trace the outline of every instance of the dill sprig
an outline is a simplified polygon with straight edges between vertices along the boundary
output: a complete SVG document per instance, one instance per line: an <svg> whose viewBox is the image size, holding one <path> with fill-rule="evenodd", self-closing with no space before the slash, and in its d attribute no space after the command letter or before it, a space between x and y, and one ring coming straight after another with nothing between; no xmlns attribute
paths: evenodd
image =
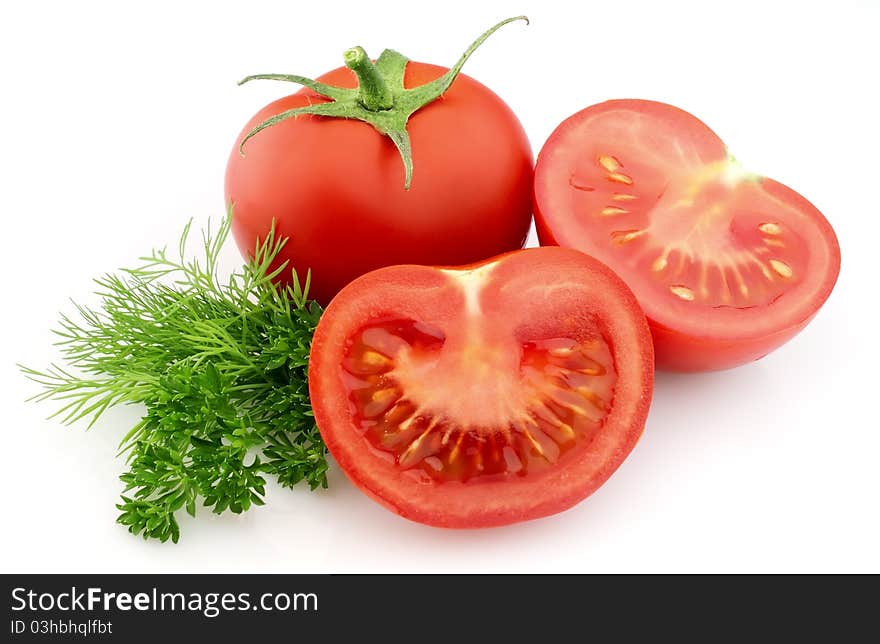
<svg viewBox="0 0 880 644"><path fill-rule="evenodd" d="M224 281L218 275L218 257L231 229L230 213L214 234L209 225L202 233L202 260L185 257L191 222L183 230L175 257L163 249L141 258L142 265L95 279L100 306L91 308L75 304L76 316L62 315L56 334L66 367L54 364L43 371L20 367L26 375L44 388L34 400L54 399L64 403L53 415L67 424L86 419L90 428L107 408L122 404L144 404L146 413L121 441L120 453L126 456L128 469L120 478L124 484L118 521L136 535L178 542L180 529L174 514L183 509L194 517L198 500L214 512L241 512L264 503L266 475L272 475L286 488L305 480L311 489L326 487L326 451L315 426L308 396L307 367L312 334L322 312L318 304L307 299L309 275L302 287L294 270L288 286L275 283L287 266L271 267L284 243L273 231L256 245L252 259Z"/></svg>

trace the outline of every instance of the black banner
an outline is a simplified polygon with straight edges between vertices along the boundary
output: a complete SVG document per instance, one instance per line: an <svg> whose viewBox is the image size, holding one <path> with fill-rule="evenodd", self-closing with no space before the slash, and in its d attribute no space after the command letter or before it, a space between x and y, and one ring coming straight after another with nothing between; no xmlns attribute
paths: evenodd
<svg viewBox="0 0 880 644"><path fill-rule="evenodd" d="M63 641L176 642L193 635L211 642L257 642L272 634L293 642L315 636L328 643L358 635L358 639L382 637L382 642L429 638L471 643L478 635L496 641L503 636L515 642L530 637L551 642L551 633L580 633L579 641L595 638L601 633L618 633L625 641L646 628L655 635L690 635L707 642L734 634L761 639L771 634L788 637L801 630L816 636L825 633L838 642L847 634L868 634L859 628L872 615L876 593L858 592L863 583L844 577L777 577L522 575L68 575L5 575L7 615L5 642Z"/></svg>

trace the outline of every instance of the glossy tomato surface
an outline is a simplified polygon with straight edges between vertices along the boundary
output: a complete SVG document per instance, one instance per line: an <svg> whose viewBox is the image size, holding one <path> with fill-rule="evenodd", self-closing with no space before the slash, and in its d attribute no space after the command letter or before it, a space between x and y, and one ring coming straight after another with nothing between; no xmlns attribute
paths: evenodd
<svg viewBox="0 0 880 644"><path fill-rule="evenodd" d="M452 265L471 263L523 246L531 219L532 152L523 128L509 107L487 87L461 74L442 97L413 114L409 121L414 169L411 190L405 190L403 161L392 141L364 122L305 115L281 122L260 132L245 144L243 157L238 150L241 137L262 121L285 110L327 100L307 89L276 101L259 111L245 126L230 155L226 175L226 200L233 205L232 231L242 253L252 253L257 239L266 237L274 217L280 234L289 238L280 260L289 260L301 275L312 269L311 295L324 305L350 280L377 267L406 263ZM413 62L407 64L404 82L407 88L424 84L442 75L447 68ZM344 66L317 79L327 84L356 88L356 76Z"/></svg>
<svg viewBox="0 0 880 644"><path fill-rule="evenodd" d="M594 256L615 270L634 291L648 318L654 338L657 367L689 372L728 368L760 358L794 336L809 322L830 294L839 272L840 252L836 236L824 216L801 195L774 180L749 173L732 158L720 138L697 118L673 106L645 100L614 100L590 107L565 120L551 135L538 157L534 190L536 223L541 244L573 247Z"/></svg>
<svg viewBox="0 0 880 644"><path fill-rule="evenodd" d="M559 247L520 250L471 267L442 269L412 265L383 268L359 278L343 289L328 307L315 332L309 370L309 386L316 422L329 450L348 477L371 497L408 519L436 526L459 528L496 526L561 512L591 494L617 469L642 433L653 389L653 354L647 322L630 290L607 267L579 252Z"/></svg>

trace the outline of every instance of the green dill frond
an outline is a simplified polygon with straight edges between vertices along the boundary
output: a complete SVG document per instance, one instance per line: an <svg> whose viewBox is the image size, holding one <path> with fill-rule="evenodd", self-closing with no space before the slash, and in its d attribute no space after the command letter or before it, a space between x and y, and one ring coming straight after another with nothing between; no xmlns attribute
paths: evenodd
<svg viewBox="0 0 880 644"><path fill-rule="evenodd" d="M293 270L287 286L277 284L287 264L273 265L285 242L272 231L256 245L251 260L223 281L218 272L220 252L230 232L231 211L214 233L209 224L201 233L201 258L186 257L192 221L184 227L174 256L163 248L141 258L138 266L95 279L100 305L94 308L74 304L75 315L63 315L55 332L65 366L52 365L43 371L21 366L23 373L43 388L33 400L58 400L62 406L52 414L67 425L84 419L91 427L108 408L121 404L144 404L147 413L122 439L120 447L128 462L118 520L134 534L177 542L180 533L175 514L182 509L195 516L198 501L215 512L242 512L263 502L267 474L288 488L305 479L311 489L326 487L326 451L315 426L308 397L307 370L312 335L322 310L308 298L309 274L302 285Z"/></svg>

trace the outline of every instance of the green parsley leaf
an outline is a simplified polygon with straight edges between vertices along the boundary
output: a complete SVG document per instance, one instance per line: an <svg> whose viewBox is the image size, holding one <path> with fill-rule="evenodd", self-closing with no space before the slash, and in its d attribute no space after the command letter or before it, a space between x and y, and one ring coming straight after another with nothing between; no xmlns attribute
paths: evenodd
<svg viewBox="0 0 880 644"><path fill-rule="evenodd" d="M185 226L174 258L163 248L142 259L142 265L96 279L101 304L94 309L75 304L76 316L62 316L56 335L66 366L53 365L42 371L21 366L22 372L44 388L33 399L64 402L54 414L67 424L86 419L91 427L106 409L119 404L142 404L147 412L122 440L120 453L127 458L118 522L145 538L178 541L180 533L176 515L181 509L195 517L198 500L215 513L240 513L264 502L267 474L287 488L305 480L311 490L327 487L326 449L314 423L308 395L307 370L312 335L322 312L318 304L308 299L309 274L301 286L295 271L291 271L288 287L277 284L287 266L272 267L286 240L277 238L274 230L254 247L253 258L224 281L218 277L218 255L230 232L230 212L214 234L209 226L202 233L202 260L185 257L191 224Z"/></svg>

